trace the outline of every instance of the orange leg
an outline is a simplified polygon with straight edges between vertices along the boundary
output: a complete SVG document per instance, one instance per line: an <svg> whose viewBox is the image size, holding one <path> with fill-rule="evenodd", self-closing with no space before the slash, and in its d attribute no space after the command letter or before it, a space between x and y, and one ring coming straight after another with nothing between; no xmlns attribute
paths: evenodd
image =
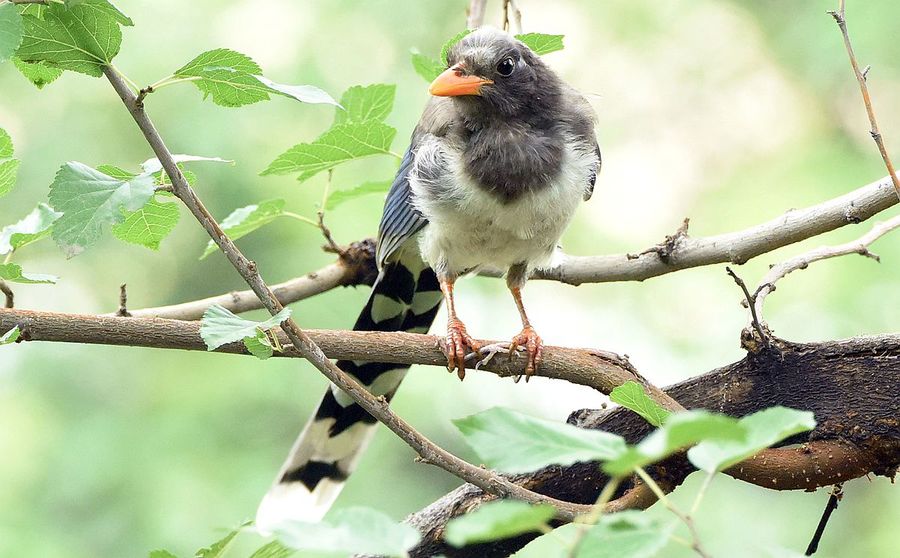
<svg viewBox="0 0 900 558"><path fill-rule="evenodd" d="M521 296L521 288L517 286L509 286L510 290L519 311L523 326L522 331L512 339L509 350L510 359L519 346L526 348L527 358L524 374L527 382L536 371L541 362L543 354L543 344L542 340L531 326L525 311Z"/></svg>
<svg viewBox="0 0 900 558"><path fill-rule="evenodd" d="M440 287L448 305L448 314L447 335L444 350L448 363L448 370L452 373L455 369L461 381L465 376L465 358L470 349L476 352L480 350L481 345L468 334L464 325L457 317L453 295L454 280L446 279L439 279Z"/></svg>

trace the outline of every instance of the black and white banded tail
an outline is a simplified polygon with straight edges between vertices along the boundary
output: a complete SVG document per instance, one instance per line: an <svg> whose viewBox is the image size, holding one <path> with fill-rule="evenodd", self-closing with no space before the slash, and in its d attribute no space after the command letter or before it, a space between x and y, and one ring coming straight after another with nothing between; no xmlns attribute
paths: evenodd
<svg viewBox="0 0 900 558"><path fill-rule="evenodd" d="M275 482L260 504L256 518L257 528L262 532L270 532L285 519L319 521L334 502L374 433L376 420L333 384L325 394L315 414L306 425L294 445ZM415 241L411 240L408 245L395 251L390 261L384 264L366 305L354 325L354 330L427 332L437 313L442 297L435 273L421 260ZM340 360L336 363L342 370L352 375L372 393L391 399L410 366L387 363Z"/></svg>

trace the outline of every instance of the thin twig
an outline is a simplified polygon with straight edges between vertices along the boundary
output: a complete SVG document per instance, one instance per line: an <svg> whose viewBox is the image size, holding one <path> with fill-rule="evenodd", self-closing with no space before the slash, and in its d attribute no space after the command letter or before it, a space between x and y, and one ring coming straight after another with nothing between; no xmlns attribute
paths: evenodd
<svg viewBox="0 0 900 558"><path fill-rule="evenodd" d="M835 20L841 32L846 50L848 54L852 69L859 85L868 118L871 126L870 133L878 148L885 165L891 178L896 195L900 198L900 181L886 149L883 138L879 130L870 95L867 86L867 77L869 66L861 72L851 43L846 22L845 9L845 0L839 0L839 7L837 11L828 12Z"/></svg>
<svg viewBox="0 0 900 558"><path fill-rule="evenodd" d="M281 328L296 350L334 384L342 390L367 412L385 425L419 454L426 461L499 497L508 497L532 503L546 503L554 506L560 519L569 520L590 510L590 506L561 501L532 492L492 472L464 461L429 440L391 410L386 399L373 396L365 387L330 360L316 343L290 318L281 323ZM109 66L104 66L104 73L132 116L170 178L177 195L207 232L233 266L273 316L284 308L260 275L256 263L246 258L217 223L188 183L143 107L135 103L136 97L120 74Z"/></svg>
<svg viewBox="0 0 900 558"><path fill-rule="evenodd" d="M746 300L746 306L749 308L751 316L751 324L763 345L767 348L771 347L769 335L760 321L756 308L756 303L757 297L761 291L762 287L752 294L749 291L745 283L730 267L726 267L726 271L733 279L742 291Z"/></svg>
<svg viewBox="0 0 900 558"><path fill-rule="evenodd" d="M764 301L768 295L776 289L776 283L791 272L807 268L812 263L826 259L853 254L858 254L880 263L880 258L869 250L869 246L884 235L900 227L900 214L886 221L876 223L868 233L856 240L838 245L820 247L801 254L771 267L767 274L761 281L756 293L753 311L765 327L766 321L762 318Z"/></svg>
<svg viewBox="0 0 900 558"><path fill-rule="evenodd" d="M14 308L14 293L5 281L0 280L0 292L4 293L5 299L5 308Z"/></svg>
<svg viewBox="0 0 900 558"><path fill-rule="evenodd" d="M132 317L132 315L127 309L127 287L124 283L120 286L119 307L116 313L116 316L121 317Z"/></svg>
<svg viewBox="0 0 900 558"><path fill-rule="evenodd" d="M659 485L644 469L639 467L635 470L638 475L650 488L667 509L682 521L687 527L692 536L691 547L697 554L703 558L709 558L709 556L703 548L694 522L691 516L683 512L667 497L665 492Z"/></svg>
<svg viewBox="0 0 900 558"><path fill-rule="evenodd" d="M831 515L838 507L839 501L843 498L842 488L843 484L836 484L833 488L825 509L823 512L812 539L807 548L805 554L807 556L812 556L817 551L820 541Z"/></svg>

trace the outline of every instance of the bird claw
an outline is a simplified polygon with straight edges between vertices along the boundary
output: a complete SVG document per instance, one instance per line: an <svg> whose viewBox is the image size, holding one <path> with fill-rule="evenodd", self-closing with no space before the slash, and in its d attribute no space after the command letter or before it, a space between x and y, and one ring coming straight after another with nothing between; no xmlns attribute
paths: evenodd
<svg viewBox="0 0 900 558"><path fill-rule="evenodd" d="M510 360L520 347L524 348L526 352L526 363L524 373L526 382L535 374L543 358L543 341L531 326L526 326L520 333L513 338L509 345L509 355Z"/></svg>
<svg viewBox="0 0 900 558"><path fill-rule="evenodd" d="M452 373L455 369L460 380L463 380L465 376L465 361L467 357L468 349L470 349L476 353L480 352L481 344L471 337L467 332L465 327L461 321L453 319L448 322L447 331L447 335L444 350L448 363L448 371Z"/></svg>
<svg viewBox="0 0 900 558"><path fill-rule="evenodd" d="M509 348L510 344L505 342L501 342L483 346L478 351L471 353L466 356L466 360L478 357L482 357L475 364L474 369L479 371L481 367L489 363L497 353L502 353L504 354L509 353Z"/></svg>

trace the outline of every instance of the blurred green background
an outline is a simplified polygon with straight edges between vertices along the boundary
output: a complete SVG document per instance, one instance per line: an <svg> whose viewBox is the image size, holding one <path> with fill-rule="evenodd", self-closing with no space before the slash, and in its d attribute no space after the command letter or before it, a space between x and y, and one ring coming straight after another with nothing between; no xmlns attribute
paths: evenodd
<svg viewBox="0 0 900 558"><path fill-rule="evenodd" d="M593 199L582 208L564 239L566 251L577 254L635 252L656 243L690 215L692 235L734 231L857 188L884 176L836 25L826 12L835 2L589 0L520 0L525 30L566 34L566 50L546 57L565 79L586 94L597 111L605 164ZM323 378L304 362L124 348L26 343L0 349L0 556L66 557L141 556L160 546L186 557L251 515L325 386ZM368 0L118 1L119 7L134 19L115 64L142 85L158 80L208 48L227 47L249 54L276 82L317 84L336 97L351 84L397 83L397 105L388 122L400 130L393 150L401 151L427 97L426 84L410 67L410 48L431 54L464 25L466 1ZM533 281L525 291L533 321L547 343L599 347L628 354L644 375L665 385L741 358L738 334L746 319L739 292L720 265L635 283L571 286ZM260 178L257 173L288 146L315 138L331 122L333 109L279 98L239 109L218 108L187 83L152 95L148 109L173 152L233 158L236 166L195 164L199 193L216 216L261 199L285 197L293 211L313 215L325 175L299 185L291 176ZM14 223L45 197L57 167L69 160L134 168L152 154L106 81L70 73L39 92L8 63L0 66L0 126L11 134L22 162L18 187L0 204L0 224ZM206 235L186 214L158 253L109 238L69 262L50 241L29 248L16 258L31 271L61 275L58 286L16 286L17 307L89 313L115 310L119 283L127 283L131 308L174 303L244 287L222 256L199 261ZM895 233L873 245L883 264L854 256L820 263L785 280L768 300L766 317L779 336L801 342L900 330L900 282L896 281L900 241ZM590 390L539 379L520 385L475 372L462 383L438 368L415 368L395 400L395 410L438 443L470 459L449 420L498 404L561 420L573 409L599 406L604 400ZM827 499L827 491L778 493L720 477L698 515L700 534L715 556L760 557L773 545L804 550ZM399 519L452 489L459 481L439 470L414 463L412 451L382 428L337 505L372 505ZM819 556L895 556L900 544L900 492L884 477L852 481L822 543ZM900 146L900 53L897 43L900 4L891 0L849 2L848 20L861 65L872 64L869 83L888 148ZM239 242L273 283L328 264L317 230L283 219ZM460 313L477 337L507 338L519 329L516 313L501 281L474 277L458 286ZM302 327L348 328L366 297L366 289L345 288L293 305ZM382 199L374 195L344 205L327 218L339 243L371 236L377 228ZM765 255L736 270L750 283L758 282L769 265L817 245L847 241L869 230L868 222ZM385 156L354 163L334 172L336 189L391 176L397 162ZM488 23L500 24L500 0L488 3ZM698 484L691 478L675 497L688 502ZM673 544L666 556L689 556L688 551ZM241 545L259 545L255 535L246 534Z"/></svg>

